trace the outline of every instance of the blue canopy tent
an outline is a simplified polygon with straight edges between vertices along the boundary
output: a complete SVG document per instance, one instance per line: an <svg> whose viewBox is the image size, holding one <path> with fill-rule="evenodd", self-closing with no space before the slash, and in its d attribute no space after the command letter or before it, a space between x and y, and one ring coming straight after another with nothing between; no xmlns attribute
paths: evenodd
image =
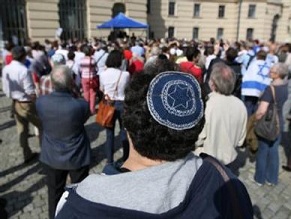
<svg viewBox="0 0 291 219"><path fill-rule="evenodd" d="M107 29L111 28L111 29L115 28L116 29L133 28L148 28L148 25L137 21L133 19L128 17L122 13L120 12L119 14L110 20L105 22L97 27L99 29Z"/></svg>

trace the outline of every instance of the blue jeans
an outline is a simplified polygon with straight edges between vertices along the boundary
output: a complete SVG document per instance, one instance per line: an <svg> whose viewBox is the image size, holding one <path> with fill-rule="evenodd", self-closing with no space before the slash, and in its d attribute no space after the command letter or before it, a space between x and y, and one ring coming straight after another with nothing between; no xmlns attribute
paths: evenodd
<svg viewBox="0 0 291 219"><path fill-rule="evenodd" d="M279 154L278 150L279 144L281 140L281 135L274 141L269 141L265 139L261 138L258 138L259 145L258 150L256 156L256 169L254 179L259 183L263 184L267 181L269 183L275 184L275 186L278 182L279 168Z"/></svg>
<svg viewBox="0 0 291 219"><path fill-rule="evenodd" d="M114 141L115 133L114 135L116 121L118 120L120 128L120 138L122 143L123 151L123 161L124 161L128 158L129 150L129 144L127 138L126 132L123 126L122 117L124 111L123 102L124 101L115 101L114 107L115 105L115 111L113 119L113 127L111 128L106 128L106 141L105 150L107 159L107 163L113 163L114 159L113 160L114 150Z"/></svg>

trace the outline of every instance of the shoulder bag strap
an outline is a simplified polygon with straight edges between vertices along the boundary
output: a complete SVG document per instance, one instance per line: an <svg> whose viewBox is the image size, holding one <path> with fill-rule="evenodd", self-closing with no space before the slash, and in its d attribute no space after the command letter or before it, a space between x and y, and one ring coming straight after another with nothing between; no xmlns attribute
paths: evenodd
<svg viewBox="0 0 291 219"><path fill-rule="evenodd" d="M89 62L89 81L91 81L92 80L91 75L91 57L90 55Z"/></svg>
<svg viewBox="0 0 291 219"><path fill-rule="evenodd" d="M235 213L236 218L238 218L242 219L244 214L243 213L241 208L240 207L237 195L232 183L231 182L230 178L223 167L222 166L218 161L210 156L205 156L207 157L203 159L206 160L213 165L220 174L223 179L228 190L231 198L233 200L228 200L230 201Z"/></svg>
<svg viewBox="0 0 291 219"><path fill-rule="evenodd" d="M120 72L119 78L118 78L114 92L114 96L112 97L115 97L118 92L118 86L122 73L122 69Z"/></svg>
<svg viewBox="0 0 291 219"><path fill-rule="evenodd" d="M277 107L277 103L275 93L275 89L273 85L270 85L270 87L271 89L274 102L274 103Z"/></svg>
<svg viewBox="0 0 291 219"><path fill-rule="evenodd" d="M99 58L96 62L96 66L98 64L101 59L105 54L106 52L104 50L104 52Z"/></svg>

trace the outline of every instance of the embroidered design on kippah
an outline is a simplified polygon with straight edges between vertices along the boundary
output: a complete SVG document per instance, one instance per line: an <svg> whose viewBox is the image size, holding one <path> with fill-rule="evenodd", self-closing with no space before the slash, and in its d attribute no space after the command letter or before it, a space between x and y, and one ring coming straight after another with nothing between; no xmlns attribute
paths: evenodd
<svg viewBox="0 0 291 219"><path fill-rule="evenodd" d="M186 82L181 80L176 80L178 81L171 81L166 84L162 91L163 94L169 94L162 96L163 105L166 108L168 112L177 116L186 116L190 115L194 113L196 109L195 104L195 99L191 98L195 96L193 89L191 89L191 85L190 84ZM177 97L181 97L182 98L177 98Z"/></svg>
<svg viewBox="0 0 291 219"><path fill-rule="evenodd" d="M161 73L154 78L150 84L147 95L147 102L149 110L154 119L160 124L175 130L183 130L188 129L193 127L200 121L203 116L203 103L201 97L201 90L199 85L195 78L191 75L179 72L165 72Z"/></svg>

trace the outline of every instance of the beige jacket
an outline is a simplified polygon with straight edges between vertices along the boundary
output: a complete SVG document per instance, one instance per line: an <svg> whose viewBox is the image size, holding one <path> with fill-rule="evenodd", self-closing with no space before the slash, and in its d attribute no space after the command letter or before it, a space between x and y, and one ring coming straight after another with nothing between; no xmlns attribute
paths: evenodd
<svg viewBox="0 0 291 219"><path fill-rule="evenodd" d="M206 104L205 115L205 124L203 129L199 136L198 140L195 145L200 148L194 153L198 154L202 152L206 153L215 157L219 160L226 165L230 163L236 159L237 153L235 147L243 145L246 136L247 118L247 111L245 106L242 101L233 95L227 96L215 92L209 93L209 99Z"/></svg>

